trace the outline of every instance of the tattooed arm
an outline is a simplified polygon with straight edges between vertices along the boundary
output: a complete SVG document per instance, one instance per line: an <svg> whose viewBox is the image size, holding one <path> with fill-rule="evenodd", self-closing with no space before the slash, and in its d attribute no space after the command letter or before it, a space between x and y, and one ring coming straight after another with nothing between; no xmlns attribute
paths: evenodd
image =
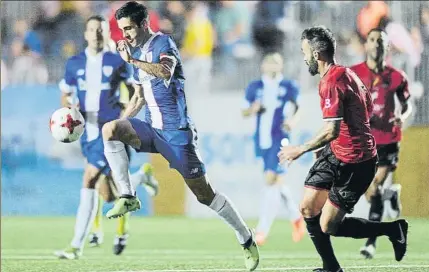
<svg viewBox="0 0 429 272"><path fill-rule="evenodd" d="M340 125L342 120L326 120L324 126L320 132L312 139L302 145L302 150L303 148L304 153L315 150L319 148L324 146L338 137L340 132Z"/></svg>

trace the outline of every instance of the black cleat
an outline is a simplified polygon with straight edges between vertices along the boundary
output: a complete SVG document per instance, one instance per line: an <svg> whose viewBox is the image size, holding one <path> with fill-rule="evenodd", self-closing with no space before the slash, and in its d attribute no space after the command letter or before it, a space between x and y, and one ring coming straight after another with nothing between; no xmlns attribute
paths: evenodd
<svg viewBox="0 0 429 272"><path fill-rule="evenodd" d="M120 255L123 251L125 249L128 237L128 234L127 234L120 236L116 236L114 242L113 253L116 255Z"/></svg>
<svg viewBox="0 0 429 272"><path fill-rule="evenodd" d="M408 223L406 220L402 219L395 221L396 225L394 228L397 228L397 231L394 236L390 236L389 239L392 243L395 255L395 258L398 262L402 260L406 252L407 248Z"/></svg>

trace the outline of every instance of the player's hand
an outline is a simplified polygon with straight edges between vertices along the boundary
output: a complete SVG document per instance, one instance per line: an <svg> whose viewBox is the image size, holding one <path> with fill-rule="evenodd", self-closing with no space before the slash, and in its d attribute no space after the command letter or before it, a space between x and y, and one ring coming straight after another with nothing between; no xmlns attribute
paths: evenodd
<svg viewBox="0 0 429 272"><path fill-rule="evenodd" d="M128 45L126 41L124 40L119 40L117 44L117 50L119 53L121 57L125 62L129 63L131 60L130 50Z"/></svg>
<svg viewBox="0 0 429 272"><path fill-rule="evenodd" d="M288 119L289 120L285 120L283 124L283 130L287 132L290 132L293 126L291 121Z"/></svg>
<svg viewBox="0 0 429 272"><path fill-rule="evenodd" d="M289 164L293 161L297 159L305 153L302 147L300 146L284 146L286 147L282 147L280 153L279 151L278 156L281 165L282 164L286 162L289 162Z"/></svg>
<svg viewBox="0 0 429 272"><path fill-rule="evenodd" d="M401 118L399 117L397 117L392 120L393 125L397 126L401 128L402 128L403 122Z"/></svg>
<svg viewBox="0 0 429 272"><path fill-rule="evenodd" d="M257 102L252 103L251 108L250 106L250 111L252 114L256 114L265 112L265 109L260 102L257 101Z"/></svg>

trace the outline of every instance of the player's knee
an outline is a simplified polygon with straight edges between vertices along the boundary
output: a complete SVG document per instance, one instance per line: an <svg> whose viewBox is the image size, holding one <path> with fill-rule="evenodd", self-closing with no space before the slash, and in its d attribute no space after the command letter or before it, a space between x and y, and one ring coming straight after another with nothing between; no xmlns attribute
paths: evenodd
<svg viewBox="0 0 429 272"><path fill-rule="evenodd" d="M119 140L117 135L119 135L118 131L119 129L119 124L117 120L113 120L103 125L102 130L103 139L106 141L113 140Z"/></svg>
<svg viewBox="0 0 429 272"><path fill-rule="evenodd" d="M88 174L84 176L83 185L84 188L95 189L97 182L98 179L93 175Z"/></svg>
<svg viewBox="0 0 429 272"><path fill-rule="evenodd" d="M269 185L273 185L277 183L278 181L278 175L272 172L267 172L265 176L266 184Z"/></svg>
<svg viewBox="0 0 429 272"><path fill-rule="evenodd" d="M310 218L315 216L319 214L321 211L316 209L313 204L312 206L311 203L306 202L302 202L300 205L300 211L301 215L305 218Z"/></svg>
<svg viewBox="0 0 429 272"><path fill-rule="evenodd" d="M338 228L338 224L335 223L337 222L329 221L322 221L321 219L320 225L322 232L329 235L335 235L336 232Z"/></svg>

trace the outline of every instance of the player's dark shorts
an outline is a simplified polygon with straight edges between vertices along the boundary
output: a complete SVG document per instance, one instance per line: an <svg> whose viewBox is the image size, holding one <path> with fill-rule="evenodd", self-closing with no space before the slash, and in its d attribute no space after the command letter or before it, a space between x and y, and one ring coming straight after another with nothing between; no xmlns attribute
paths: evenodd
<svg viewBox="0 0 429 272"><path fill-rule="evenodd" d="M159 153L169 162L170 167L176 169L185 179L194 179L205 175L205 167L200 157L196 143L198 138L196 129L192 126L185 130L162 130L154 128L149 124L136 118L129 118L130 123L136 132L141 142L141 147L135 150L138 152Z"/></svg>
<svg viewBox="0 0 429 272"><path fill-rule="evenodd" d="M379 166L386 166L391 168L391 171L394 171L397 167L398 160L399 156L399 151L400 145L398 141L397 143L393 143L384 145L377 145L377 151L379 158Z"/></svg>
<svg viewBox="0 0 429 272"><path fill-rule="evenodd" d="M305 187L320 190L325 190L329 191L329 199L332 204L344 211L348 213L352 213L355 205L371 184L376 172L378 164L378 160L377 156L364 162L356 163L345 163L337 159L330 147L330 145L327 145L320 154L320 155L310 170L305 182Z"/></svg>

